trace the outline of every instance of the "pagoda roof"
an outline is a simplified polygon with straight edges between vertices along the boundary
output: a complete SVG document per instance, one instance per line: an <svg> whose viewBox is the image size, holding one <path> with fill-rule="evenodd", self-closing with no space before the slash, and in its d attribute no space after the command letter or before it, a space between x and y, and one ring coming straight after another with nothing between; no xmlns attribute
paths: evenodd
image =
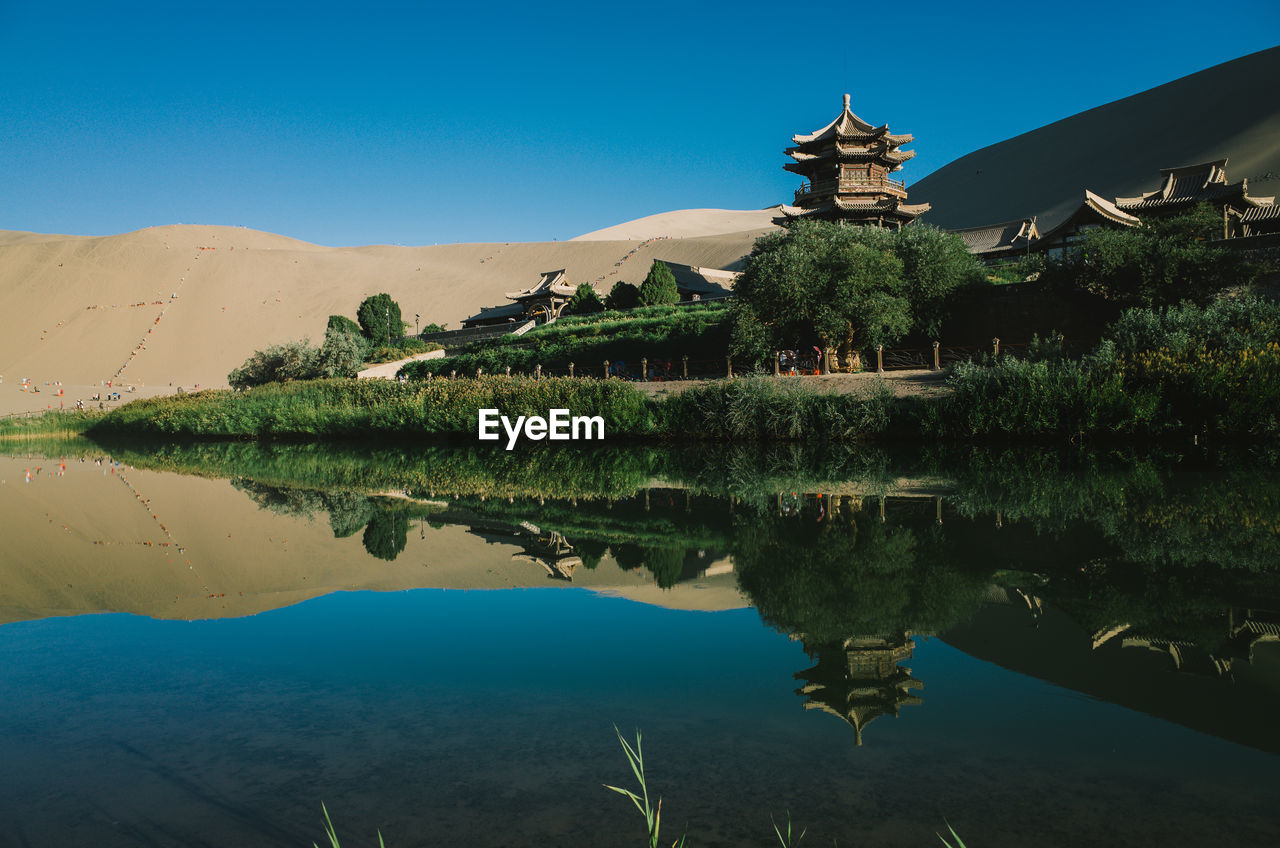
<svg viewBox="0 0 1280 848"><path fill-rule="evenodd" d="M1280 206L1272 205L1263 205L1248 209L1241 217L1241 221L1247 223L1280 219ZM1272 198L1252 198L1255 200L1274 199Z"/></svg>
<svg viewBox="0 0 1280 848"><path fill-rule="evenodd" d="M1053 238L1061 232L1075 227L1080 214L1097 216L1111 223L1129 227L1141 225L1139 218L1120 209L1117 205L1090 191L1085 190L1084 198L1079 206L1056 226L1040 235L1040 240L1044 241Z"/></svg>
<svg viewBox="0 0 1280 848"><path fill-rule="evenodd" d="M1024 246L1040 237L1036 224L1036 217L985 226L951 230L951 232L961 237L971 254L981 254L1001 251Z"/></svg>
<svg viewBox="0 0 1280 848"><path fill-rule="evenodd" d="M874 200L843 199L837 195L826 199L820 205L810 208L791 206L780 206L782 215L773 219L774 224L782 224L790 220L838 215L843 212L858 212L910 219L915 218L931 209L931 203L906 204L896 197L890 197Z"/></svg>
<svg viewBox="0 0 1280 848"><path fill-rule="evenodd" d="M1172 168L1161 169L1162 182L1159 188L1133 197L1117 197L1114 204L1122 210L1140 211L1189 205L1202 201L1225 200L1235 199L1247 207L1271 206L1275 198L1252 198L1248 196L1247 180L1228 184L1225 169L1228 159L1224 158L1215 161Z"/></svg>
<svg viewBox="0 0 1280 848"><path fill-rule="evenodd" d="M818 153L805 152L799 147L788 148L785 153L797 162L784 164L784 168L795 171L796 165L814 162L848 160L882 160L897 167L916 156L915 150L910 151L898 150L895 146L883 143L871 145L845 145L838 142L834 146L822 148Z"/></svg>
<svg viewBox="0 0 1280 848"><path fill-rule="evenodd" d="M514 301L521 301L538 297L557 296L570 297L576 292L576 287L568 282L565 269L543 272L538 283L526 290L506 293L504 297Z"/></svg>
<svg viewBox="0 0 1280 848"><path fill-rule="evenodd" d="M843 107L841 113L832 121L821 129L809 134L798 134L791 137L795 145L805 145L834 138L839 139L858 139L862 140L870 138L881 139L893 146L904 144L914 140L911 134L894 135L889 133L887 124L877 127L865 121L850 110L850 94L844 94L843 99Z"/></svg>

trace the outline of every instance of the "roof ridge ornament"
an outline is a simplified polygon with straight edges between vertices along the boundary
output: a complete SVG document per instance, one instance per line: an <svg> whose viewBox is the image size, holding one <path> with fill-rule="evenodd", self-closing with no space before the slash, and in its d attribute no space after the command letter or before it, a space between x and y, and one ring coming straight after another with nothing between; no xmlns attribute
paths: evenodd
<svg viewBox="0 0 1280 848"><path fill-rule="evenodd" d="M843 107L845 111L850 111L851 96L848 92L843 95Z"/></svg>

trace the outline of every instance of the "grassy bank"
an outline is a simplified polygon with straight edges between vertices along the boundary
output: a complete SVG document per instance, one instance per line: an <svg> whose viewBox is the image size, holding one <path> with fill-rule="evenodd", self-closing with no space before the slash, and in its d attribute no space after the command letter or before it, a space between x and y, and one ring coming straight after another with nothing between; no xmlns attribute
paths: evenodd
<svg viewBox="0 0 1280 848"><path fill-rule="evenodd" d="M509 417L543 415L553 408L567 408L571 415L602 416L608 439L745 440L855 440L879 433L889 422L890 393L882 389L863 395L818 393L793 383L760 378L708 383L667 398L652 399L630 384L615 380L486 376L481 378L415 382L328 380L270 384L243 391L215 390L180 396L135 401L92 422L87 431L93 434L214 439L256 438L277 439L369 437L374 436L476 438L480 408L497 408Z"/></svg>
<svg viewBox="0 0 1280 848"><path fill-rule="evenodd" d="M97 411L66 410L68 411L50 411L39 414L27 416L23 415L0 418L0 440L44 439L79 436L105 414Z"/></svg>

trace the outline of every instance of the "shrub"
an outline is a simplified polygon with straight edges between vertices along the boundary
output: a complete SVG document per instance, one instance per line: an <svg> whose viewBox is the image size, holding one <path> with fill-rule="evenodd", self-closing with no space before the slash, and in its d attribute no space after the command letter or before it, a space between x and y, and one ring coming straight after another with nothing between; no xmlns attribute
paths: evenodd
<svg viewBox="0 0 1280 848"><path fill-rule="evenodd" d="M570 315L583 315L603 312L606 306L590 283L580 283L574 294L566 305L564 312Z"/></svg>
<svg viewBox="0 0 1280 848"><path fill-rule="evenodd" d="M604 301L606 307L611 310L624 310L631 309L639 305L639 291L636 286L619 280L613 286Z"/></svg>
<svg viewBox="0 0 1280 848"><path fill-rule="evenodd" d="M673 304L679 301L679 295L677 285L674 277L668 266L660 260L654 260L648 273L638 290L638 300L640 306L650 306L666 304Z"/></svg>
<svg viewBox="0 0 1280 848"><path fill-rule="evenodd" d="M228 380L232 387L240 389L272 382L313 379L321 374L320 351L305 340L276 345L254 353L238 368L229 373Z"/></svg>

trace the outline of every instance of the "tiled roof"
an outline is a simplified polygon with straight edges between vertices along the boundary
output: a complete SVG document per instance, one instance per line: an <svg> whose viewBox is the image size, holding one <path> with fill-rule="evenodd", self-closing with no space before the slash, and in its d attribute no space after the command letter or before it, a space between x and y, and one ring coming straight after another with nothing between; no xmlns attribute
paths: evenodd
<svg viewBox="0 0 1280 848"><path fill-rule="evenodd" d="M1268 220L1275 220L1280 219L1280 206L1272 205L1264 205L1248 209L1241 217L1241 221L1247 223Z"/></svg>
<svg viewBox="0 0 1280 848"><path fill-rule="evenodd" d="M505 318L518 318L524 314L522 305L515 303L494 307L485 307L478 313L462 320L464 324L479 320L489 320Z"/></svg>
<svg viewBox="0 0 1280 848"><path fill-rule="evenodd" d="M981 227L968 228L950 231L963 239L970 253L979 254L1009 249L1015 246L1026 246L1030 241L1039 237L1034 218L1013 221Z"/></svg>
<svg viewBox="0 0 1280 848"><path fill-rule="evenodd" d="M887 124L877 127L865 121L852 112L850 108L850 96L845 93L843 109L836 119L817 131L809 134L797 134L791 139L795 145L805 145L835 136L839 139L881 139L893 146L909 143L914 138L909 134L895 135L889 134Z"/></svg>
<svg viewBox="0 0 1280 848"><path fill-rule="evenodd" d="M554 271L543 272L538 283L526 290L506 293L506 297L511 300L521 300L533 297L549 295L572 296L576 290L576 286L569 283L566 278L566 273L564 269Z"/></svg>

